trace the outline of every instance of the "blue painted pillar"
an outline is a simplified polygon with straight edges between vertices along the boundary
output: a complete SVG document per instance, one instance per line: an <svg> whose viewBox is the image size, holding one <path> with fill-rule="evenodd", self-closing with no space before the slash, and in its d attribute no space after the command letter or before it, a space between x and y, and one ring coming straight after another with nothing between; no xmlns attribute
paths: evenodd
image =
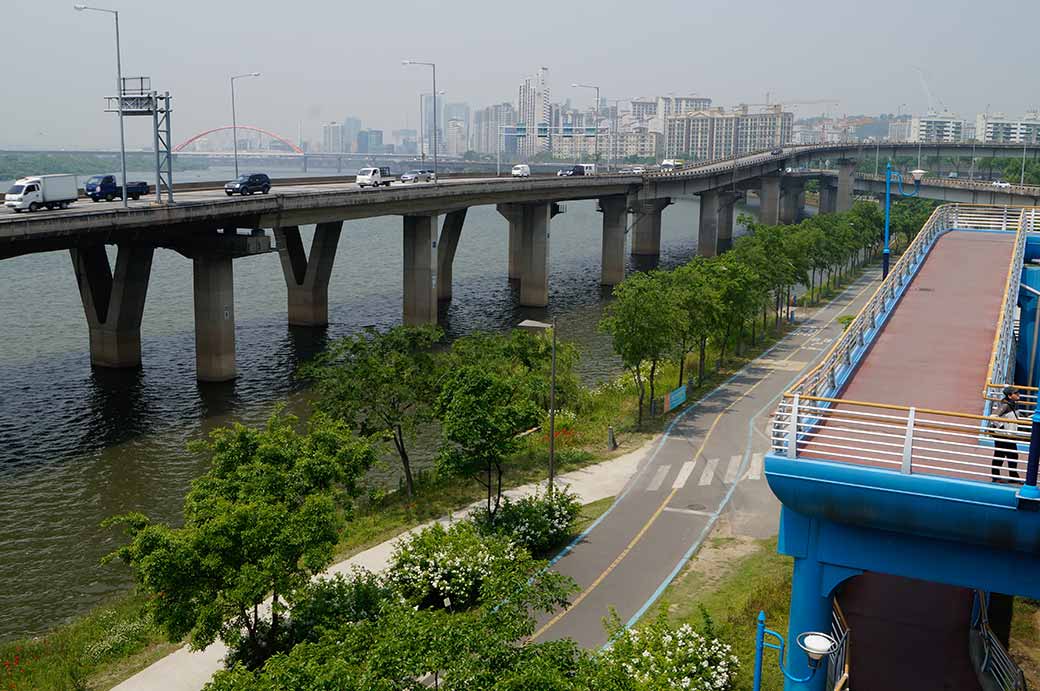
<svg viewBox="0 0 1040 691"><path fill-rule="evenodd" d="M1021 385L1036 386L1040 378L1040 344L1036 349L1036 354L1033 353L1034 331L1035 322L1038 306L1037 296L1026 290L1022 289L1018 297L1021 310L1020 317L1020 335L1016 353L1016 360L1014 374L1014 383ZM1028 266L1023 268L1022 283L1040 291L1040 267ZM1029 374L1032 370L1032 381L1029 381ZM1030 368L1030 357L1034 360Z"/></svg>
<svg viewBox="0 0 1040 691"><path fill-rule="evenodd" d="M794 557L789 627L787 638L787 658L785 665L790 675L797 678L803 678L809 675L808 657L797 645L796 640L801 633L808 631L830 633L832 617L832 600L830 592L824 593L825 583L823 566L818 559L819 524L817 520L801 516L796 522L785 507L784 511L787 528L796 528L804 541L802 547ZM827 677L826 665L822 664L809 681L800 683L794 682L789 677L785 679L784 691L824 691Z"/></svg>

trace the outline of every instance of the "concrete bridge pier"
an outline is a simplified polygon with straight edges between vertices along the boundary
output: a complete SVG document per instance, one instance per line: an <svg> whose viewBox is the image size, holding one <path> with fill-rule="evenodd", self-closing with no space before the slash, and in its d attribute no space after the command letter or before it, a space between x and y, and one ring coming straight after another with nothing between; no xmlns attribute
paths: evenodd
<svg viewBox="0 0 1040 691"><path fill-rule="evenodd" d="M437 259L436 288L438 301L450 301L452 297L452 277L453 263L467 212L466 208L446 213L437 244Z"/></svg>
<svg viewBox="0 0 1040 691"><path fill-rule="evenodd" d="M718 242L719 230L720 192L716 190L710 190L700 193L699 212L698 243L697 247L699 255L703 257L712 257L716 255Z"/></svg>
<svg viewBox="0 0 1040 691"><path fill-rule="evenodd" d="M516 204L505 203L497 205L496 209L508 222L509 227L508 242L508 257L507 278L512 281L520 279L522 272L522 238L520 228L520 215Z"/></svg>
<svg viewBox="0 0 1040 691"><path fill-rule="evenodd" d="M740 198L740 194L735 192L721 192L719 196L718 219L718 231L716 243L716 252L720 254L727 251L732 248L733 240L734 218L734 210L737 199Z"/></svg>
<svg viewBox="0 0 1040 691"><path fill-rule="evenodd" d="M840 213L851 209L853 200L854 173L856 165L856 161L848 159L840 159L838 162L838 174L836 211Z"/></svg>
<svg viewBox="0 0 1040 691"><path fill-rule="evenodd" d="M820 214L831 213L837 212L837 191L835 187L831 185L829 180L825 177L821 177L819 181L819 199L818 210Z"/></svg>
<svg viewBox="0 0 1040 691"><path fill-rule="evenodd" d="M203 382L219 382L233 380L237 375L235 352L235 333L233 259L231 255L211 254L193 258L193 274L197 379Z"/></svg>
<svg viewBox="0 0 1040 691"><path fill-rule="evenodd" d="M599 208L603 216L601 263L601 285L608 286L616 285L624 280L625 264L625 234L628 216L627 199L623 196L612 196L599 199Z"/></svg>
<svg viewBox="0 0 1040 691"><path fill-rule="evenodd" d="M305 327L324 326L328 324L328 287L342 228L342 221L319 223L315 229L309 257L305 253L298 226L275 227L274 233L288 292L288 322L290 326L301 326Z"/></svg>
<svg viewBox="0 0 1040 691"><path fill-rule="evenodd" d="M403 324L409 325L437 324L437 297L434 288L434 266L433 249L438 227L438 214L404 216L403 237Z"/></svg>
<svg viewBox="0 0 1040 691"><path fill-rule="evenodd" d="M70 250L75 275L89 330L90 356L92 367L135 368L141 366L141 342L140 329L154 250L152 246L122 245L118 247L115 272L112 272L105 246L100 244Z"/></svg>
<svg viewBox="0 0 1040 691"><path fill-rule="evenodd" d="M760 180L759 197L760 204L759 213L759 222L766 225L777 225L779 221L781 178L779 174L764 175Z"/></svg>
<svg viewBox="0 0 1040 691"><path fill-rule="evenodd" d="M787 225L797 223L801 214L804 203L805 179L787 178L782 180L779 216L779 223Z"/></svg>
<svg viewBox="0 0 1040 691"><path fill-rule="evenodd" d="M671 203L670 197L643 201L637 205L633 212L635 217L631 247L631 254L635 256L659 256L660 252L661 218L661 211Z"/></svg>

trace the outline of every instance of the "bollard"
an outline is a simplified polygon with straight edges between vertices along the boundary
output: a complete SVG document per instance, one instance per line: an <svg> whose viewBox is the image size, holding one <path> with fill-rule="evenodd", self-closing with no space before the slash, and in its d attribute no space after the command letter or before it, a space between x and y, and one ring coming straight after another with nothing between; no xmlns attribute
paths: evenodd
<svg viewBox="0 0 1040 691"><path fill-rule="evenodd" d="M1040 491L1037 487L1038 471L1038 461L1040 461L1040 406L1034 412L1031 419L1032 423L1025 484L1019 491L1019 497L1030 500L1040 500Z"/></svg>
<svg viewBox="0 0 1040 691"><path fill-rule="evenodd" d="M613 426L608 426L608 449L612 451L616 449L618 446L615 438L615 434Z"/></svg>

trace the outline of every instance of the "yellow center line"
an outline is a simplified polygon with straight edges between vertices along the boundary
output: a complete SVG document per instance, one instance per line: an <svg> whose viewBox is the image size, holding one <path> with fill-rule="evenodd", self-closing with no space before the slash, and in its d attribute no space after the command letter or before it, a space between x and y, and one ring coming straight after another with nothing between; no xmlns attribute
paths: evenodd
<svg viewBox="0 0 1040 691"><path fill-rule="evenodd" d="M609 576L641 540L656 521L679 490L674 487L671 491L625 548L605 570L584 590L576 597L569 607L559 612L532 635L530 640L535 640L553 626L569 612L574 610L583 601ZM692 458L696 459L701 456L711 436L724 415L737 403L746 397L768 378L767 374L737 397L721 411L717 415L705 434L701 444ZM784 360L791 359L809 340L808 336L802 344L793 350ZM838 315L836 315L821 328L825 328L835 321ZM871 286L869 284L852 299L856 299Z"/></svg>

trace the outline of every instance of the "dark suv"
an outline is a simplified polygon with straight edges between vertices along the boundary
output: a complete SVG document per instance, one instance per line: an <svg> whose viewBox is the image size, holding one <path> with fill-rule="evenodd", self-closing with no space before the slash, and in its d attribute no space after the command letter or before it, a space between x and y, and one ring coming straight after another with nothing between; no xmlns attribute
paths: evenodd
<svg viewBox="0 0 1040 691"><path fill-rule="evenodd" d="M229 197L236 193L243 195L259 192L266 194L270 191L271 183L269 176L262 173L242 174L236 179L225 184L225 192Z"/></svg>

